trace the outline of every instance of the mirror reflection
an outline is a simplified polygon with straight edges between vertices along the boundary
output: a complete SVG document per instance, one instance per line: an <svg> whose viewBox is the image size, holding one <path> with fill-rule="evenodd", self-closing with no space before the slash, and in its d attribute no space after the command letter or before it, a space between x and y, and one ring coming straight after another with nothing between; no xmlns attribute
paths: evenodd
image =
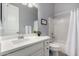
<svg viewBox="0 0 79 59"><path fill-rule="evenodd" d="M18 34L21 35L25 35L23 34L28 35L35 35L37 34L33 34L37 31L38 31L38 11L37 4L27 3L26 4L22 3L2 3L2 36L16 35Z"/></svg>

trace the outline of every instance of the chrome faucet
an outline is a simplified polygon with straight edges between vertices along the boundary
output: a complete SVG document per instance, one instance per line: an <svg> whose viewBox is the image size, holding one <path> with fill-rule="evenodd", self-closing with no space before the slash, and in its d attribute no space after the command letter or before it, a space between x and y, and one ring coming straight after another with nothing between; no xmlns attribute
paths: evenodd
<svg viewBox="0 0 79 59"><path fill-rule="evenodd" d="M22 33L18 32L17 31L18 37L18 39L24 39L24 37Z"/></svg>

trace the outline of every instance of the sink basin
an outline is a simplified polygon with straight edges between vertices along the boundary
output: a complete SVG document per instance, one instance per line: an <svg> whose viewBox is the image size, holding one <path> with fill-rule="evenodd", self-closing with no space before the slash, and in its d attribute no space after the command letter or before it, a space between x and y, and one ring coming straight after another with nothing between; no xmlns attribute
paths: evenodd
<svg viewBox="0 0 79 59"><path fill-rule="evenodd" d="M19 39L17 40L13 40L12 43L15 44L22 43L29 40L30 39Z"/></svg>

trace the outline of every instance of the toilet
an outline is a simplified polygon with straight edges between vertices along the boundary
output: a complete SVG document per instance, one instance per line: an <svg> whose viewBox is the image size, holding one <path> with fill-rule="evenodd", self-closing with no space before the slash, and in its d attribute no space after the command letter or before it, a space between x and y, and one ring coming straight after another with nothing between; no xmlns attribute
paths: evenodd
<svg viewBox="0 0 79 59"><path fill-rule="evenodd" d="M59 51L60 51L64 52L63 51L64 44L62 43L54 42L49 44L49 48L53 55L54 56L59 56Z"/></svg>

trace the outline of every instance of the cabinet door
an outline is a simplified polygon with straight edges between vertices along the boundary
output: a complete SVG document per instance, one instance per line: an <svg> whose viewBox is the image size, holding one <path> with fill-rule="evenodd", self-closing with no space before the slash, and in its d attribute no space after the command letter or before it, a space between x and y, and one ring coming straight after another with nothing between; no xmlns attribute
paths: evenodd
<svg viewBox="0 0 79 59"><path fill-rule="evenodd" d="M49 56L49 40L48 40L44 42L44 54L45 56Z"/></svg>
<svg viewBox="0 0 79 59"><path fill-rule="evenodd" d="M38 51L40 51L38 50L43 48L43 42L39 42L41 43L34 44L28 47L26 47L20 50L18 50L12 53L8 54L6 55L8 56L29 56L37 52Z"/></svg>
<svg viewBox="0 0 79 59"><path fill-rule="evenodd" d="M43 49L40 50L32 54L31 56L43 56Z"/></svg>
<svg viewBox="0 0 79 59"><path fill-rule="evenodd" d="M47 47L49 46L45 47L45 56L49 56L49 47Z"/></svg>

